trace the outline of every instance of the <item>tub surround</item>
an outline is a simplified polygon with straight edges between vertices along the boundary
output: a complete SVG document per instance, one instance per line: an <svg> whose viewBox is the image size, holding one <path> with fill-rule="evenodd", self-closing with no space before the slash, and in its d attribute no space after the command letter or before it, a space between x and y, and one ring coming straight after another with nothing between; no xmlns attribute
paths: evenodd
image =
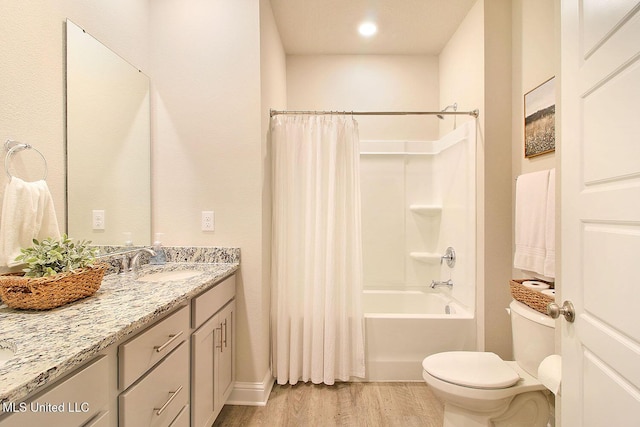
<svg viewBox="0 0 640 427"><path fill-rule="evenodd" d="M202 270L202 274L188 279L163 282L150 282L136 281L132 275L106 275L98 292L93 296L53 310L40 312L14 310L0 304L1 338L16 345L16 355L0 367L0 404L7 402L18 402L34 391L48 384L89 360L104 349L161 317L200 293L210 288L239 269L240 249L218 248L165 248L169 262L161 266L143 265L141 274L162 271L187 269L192 270Z"/></svg>

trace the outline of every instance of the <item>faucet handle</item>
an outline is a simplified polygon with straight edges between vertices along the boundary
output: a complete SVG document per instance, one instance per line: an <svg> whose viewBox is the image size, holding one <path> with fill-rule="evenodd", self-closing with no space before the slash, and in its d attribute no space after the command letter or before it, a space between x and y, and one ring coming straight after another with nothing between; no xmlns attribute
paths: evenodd
<svg viewBox="0 0 640 427"><path fill-rule="evenodd" d="M456 256L455 251L452 247L448 247L445 252L445 253L441 258L441 265L443 261L447 261L446 262L449 268L453 268L455 266Z"/></svg>

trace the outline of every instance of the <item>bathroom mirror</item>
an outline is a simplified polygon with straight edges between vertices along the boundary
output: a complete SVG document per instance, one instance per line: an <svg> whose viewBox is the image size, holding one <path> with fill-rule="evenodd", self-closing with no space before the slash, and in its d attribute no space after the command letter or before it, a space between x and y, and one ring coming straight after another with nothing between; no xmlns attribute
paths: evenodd
<svg viewBox="0 0 640 427"><path fill-rule="evenodd" d="M71 21L67 20L67 74L66 78L67 128L67 234L74 239L87 239L98 245L121 245L130 240L136 245L147 245L151 244L150 205L150 127L149 78Z"/></svg>

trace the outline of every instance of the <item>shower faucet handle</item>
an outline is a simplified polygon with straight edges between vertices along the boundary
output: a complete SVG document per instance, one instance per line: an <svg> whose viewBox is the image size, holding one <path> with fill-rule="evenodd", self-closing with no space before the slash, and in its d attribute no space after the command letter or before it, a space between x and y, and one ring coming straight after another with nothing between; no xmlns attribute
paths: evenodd
<svg viewBox="0 0 640 427"><path fill-rule="evenodd" d="M445 252L445 253L441 258L441 263L446 260L447 265L449 268L453 268L455 266L456 258L455 250L452 247L448 247Z"/></svg>

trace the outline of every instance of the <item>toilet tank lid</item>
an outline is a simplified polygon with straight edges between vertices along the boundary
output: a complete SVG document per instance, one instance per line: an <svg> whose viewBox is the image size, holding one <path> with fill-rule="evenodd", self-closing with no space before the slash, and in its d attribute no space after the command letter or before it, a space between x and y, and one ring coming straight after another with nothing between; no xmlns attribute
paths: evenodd
<svg viewBox="0 0 640 427"><path fill-rule="evenodd" d="M436 378L454 384L467 387L483 389L497 389L509 387L517 383L521 377L495 353L487 352L453 351L434 354L424 359L422 364L425 371Z"/></svg>

